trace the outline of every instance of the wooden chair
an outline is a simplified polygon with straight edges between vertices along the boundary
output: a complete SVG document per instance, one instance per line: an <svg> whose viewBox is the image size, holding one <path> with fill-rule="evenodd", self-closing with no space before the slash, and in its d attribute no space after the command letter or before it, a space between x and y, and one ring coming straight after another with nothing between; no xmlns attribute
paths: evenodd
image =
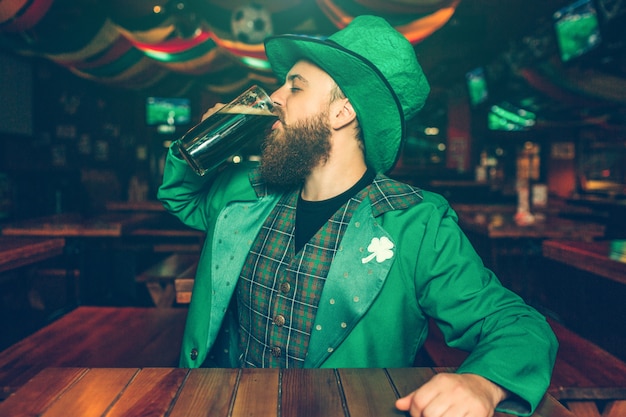
<svg viewBox="0 0 626 417"><path fill-rule="evenodd" d="M190 304L191 298L197 267L197 262L196 262L188 268L175 279L176 302L180 304Z"/></svg>
<svg viewBox="0 0 626 417"><path fill-rule="evenodd" d="M168 256L161 260L136 277L136 282L145 284L155 305L160 308L164 308L171 307L176 299L175 285L174 284L177 277L198 262L199 253L191 253L175 253Z"/></svg>

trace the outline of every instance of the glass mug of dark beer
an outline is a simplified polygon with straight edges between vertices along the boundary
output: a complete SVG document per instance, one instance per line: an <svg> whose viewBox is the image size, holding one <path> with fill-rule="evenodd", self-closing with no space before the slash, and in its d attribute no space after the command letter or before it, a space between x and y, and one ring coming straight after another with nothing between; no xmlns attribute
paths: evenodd
<svg viewBox="0 0 626 417"><path fill-rule="evenodd" d="M273 105L271 99L263 89L256 85L251 87L229 103L191 129L178 140L178 147L181 155L198 175L202 176L208 172L216 168L246 143L267 133L273 122L277 120L277 116L272 113Z"/></svg>

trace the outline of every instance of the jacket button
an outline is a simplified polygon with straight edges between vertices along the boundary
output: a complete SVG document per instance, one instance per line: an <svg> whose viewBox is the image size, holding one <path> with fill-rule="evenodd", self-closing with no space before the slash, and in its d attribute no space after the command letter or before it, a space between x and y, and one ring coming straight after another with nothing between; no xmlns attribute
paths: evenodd
<svg viewBox="0 0 626 417"><path fill-rule="evenodd" d="M197 359L198 355L198 350L195 348L193 348L190 353L190 358L195 361Z"/></svg>
<svg viewBox="0 0 626 417"><path fill-rule="evenodd" d="M273 347L270 349L272 356L277 358L281 356L281 348L279 347Z"/></svg>
<svg viewBox="0 0 626 417"><path fill-rule="evenodd" d="M277 315L274 319L274 324L279 327L280 327L284 326L285 322L285 317L282 315Z"/></svg>
<svg viewBox="0 0 626 417"><path fill-rule="evenodd" d="M289 292L291 288L290 284L288 282L284 282L280 284L280 288L281 292L285 294L289 293Z"/></svg>

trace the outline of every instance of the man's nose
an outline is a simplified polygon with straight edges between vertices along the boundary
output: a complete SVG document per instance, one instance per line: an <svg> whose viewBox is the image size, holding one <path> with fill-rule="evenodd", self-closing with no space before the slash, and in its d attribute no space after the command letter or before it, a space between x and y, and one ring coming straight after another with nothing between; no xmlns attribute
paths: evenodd
<svg viewBox="0 0 626 417"><path fill-rule="evenodd" d="M270 96L270 98L272 102L275 107L279 106L282 107L282 97L280 93L282 89L282 87L274 91Z"/></svg>

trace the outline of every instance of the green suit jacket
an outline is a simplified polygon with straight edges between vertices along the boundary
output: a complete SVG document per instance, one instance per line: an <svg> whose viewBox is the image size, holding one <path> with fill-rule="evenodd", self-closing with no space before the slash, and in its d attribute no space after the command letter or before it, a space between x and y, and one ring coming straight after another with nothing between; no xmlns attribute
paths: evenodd
<svg viewBox="0 0 626 417"><path fill-rule="evenodd" d="M431 316L441 329L448 345L472 352L457 372L479 374L509 390L514 396L498 407L502 410L522 415L531 414L547 389L557 349L556 339L544 317L513 293L503 287L491 271L486 268L457 224L457 217L444 198L436 194L422 191L423 201L402 210L391 209L374 217L371 201L365 201L357 208L343 238L326 280L309 344L305 367L410 367L427 334L427 319ZM248 174L250 166L235 166L212 179L198 176L170 150L158 196L168 210L188 225L207 233L197 272L181 352L180 367L198 367L209 362L215 366L238 366L237 323L229 307L242 267L252 243L264 220L280 197L272 194L258 197L251 185ZM373 240L386 237L394 245L390 250L368 251Z"/></svg>

